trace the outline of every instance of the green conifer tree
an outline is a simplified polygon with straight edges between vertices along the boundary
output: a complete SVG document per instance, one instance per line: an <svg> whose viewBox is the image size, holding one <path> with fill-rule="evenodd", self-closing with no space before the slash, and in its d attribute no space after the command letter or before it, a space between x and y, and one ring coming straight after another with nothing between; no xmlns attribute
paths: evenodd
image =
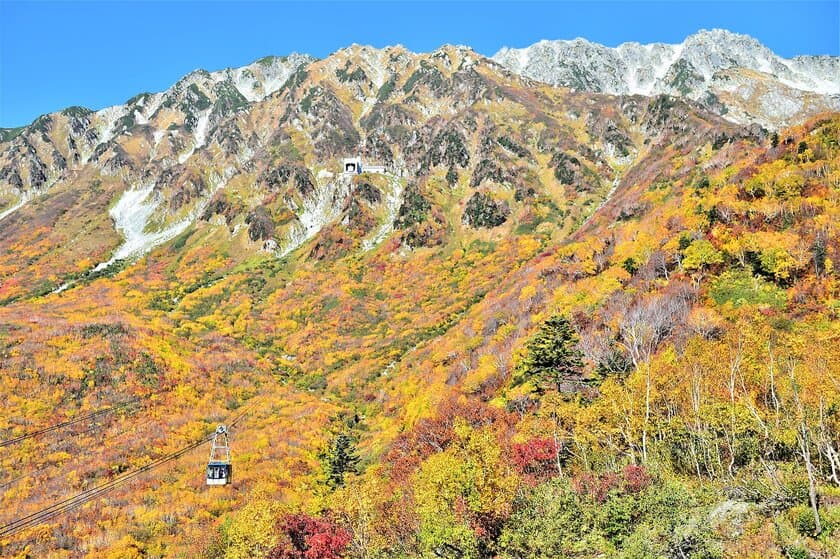
<svg viewBox="0 0 840 559"><path fill-rule="evenodd" d="M518 366L519 377L523 381L532 381L537 391L544 391L548 386L562 390L565 383L580 381L582 365L582 353L577 348L578 337L567 317L554 315L541 325L538 331L526 344L527 353Z"/></svg>
<svg viewBox="0 0 840 559"><path fill-rule="evenodd" d="M326 479L327 484L332 488L343 486L346 473L357 473L357 466L360 459L356 453L354 441L347 433L340 433L333 437L326 449L319 455L325 471Z"/></svg>

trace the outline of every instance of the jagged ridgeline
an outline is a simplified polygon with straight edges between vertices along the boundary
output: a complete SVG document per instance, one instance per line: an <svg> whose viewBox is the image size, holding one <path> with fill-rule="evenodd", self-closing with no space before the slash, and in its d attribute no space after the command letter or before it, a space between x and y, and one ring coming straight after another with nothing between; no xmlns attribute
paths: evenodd
<svg viewBox="0 0 840 559"><path fill-rule="evenodd" d="M750 38L715 30L696 34L680 45L602 47L585 41L545 42L487 58L466 47L446 46L430 53L351 46L320 60L304 55L268 57L238 69L192 72L164 92L138 94L124 104L97 111L74 107L40 117L28 127L0 130L0 444L0 556L42 557L458 557L828 557L840 554L840 318L840 102L837 57L780 58ZM220 423L229 426L232 483L206 488L207 439Z"/></svg>

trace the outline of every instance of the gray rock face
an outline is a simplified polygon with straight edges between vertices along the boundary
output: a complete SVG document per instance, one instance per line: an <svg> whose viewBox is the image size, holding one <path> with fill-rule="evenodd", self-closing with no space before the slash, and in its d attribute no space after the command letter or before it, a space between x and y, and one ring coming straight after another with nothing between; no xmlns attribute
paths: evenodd
<svg viewBox="0 0 840 559"><path fill-rule="evenodd" d="M667 94L686 97L701 102L732 120L741 123L754 122L774 128L790 124L793 118L790 110L749 110L754 100L751 96L726 90L719 82L724 74L736 74L750 82L760 83L762 88L782 97L801 97L803 91L818 99L818 110L837 110L840 106L840 58L829 56L799 56L789 60L779 57L752 37L717 29L695 33L678 45L627 43L611 48L581 39L549 41L543 41L522 49L503 48L492 57L499 64L518 74L547 83L579 90L621 95L648 95ZM729 100L721 102L721 93Z"/></svg>
<svg viewBox="0 0 840 559"><path fill-rule="evenodd" d="M220 126L232 115L246 110L280 91L298 69L314 61L311 56L294 53L285 57L267 57L244 67L210 72L199 70L192 72L163 92L138 94L124 104L93 111L80 107L70 107L57 113L42 115L31 125L20 130L5 131L0 140L4 144L0 156L14 172L0 173L0 191L15 199L29 196L32 190L42 190L80 170L90 163L110 175L120 175L135 182L147 179L138 172L137 164L118 142L129 136L143 137L148 147L142 154L142 158L157 159L156 163L162 169L184 163L215 137L227 154L235 156L252 149L250 138L243 138L234 125ZM158 127L162 113L171 113L168 127ZM156 156L162 143L169 144L169 156ZM24 161L31 161L28 172L20 173Z"/></svg>

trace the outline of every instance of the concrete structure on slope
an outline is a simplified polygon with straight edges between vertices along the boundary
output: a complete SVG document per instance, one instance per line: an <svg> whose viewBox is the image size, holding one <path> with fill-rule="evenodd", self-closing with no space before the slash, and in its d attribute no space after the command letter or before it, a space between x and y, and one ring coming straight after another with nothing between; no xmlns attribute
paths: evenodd
<svg viewBox="0 0 840 559"><path fill-rule="evenodd" d="M342 164L342 173L347 174L373 173L382 174L386 174L387 171L385 166L377 165L363 164L362 160L360 156L355 156L357 157L344 158Z"/></svg>

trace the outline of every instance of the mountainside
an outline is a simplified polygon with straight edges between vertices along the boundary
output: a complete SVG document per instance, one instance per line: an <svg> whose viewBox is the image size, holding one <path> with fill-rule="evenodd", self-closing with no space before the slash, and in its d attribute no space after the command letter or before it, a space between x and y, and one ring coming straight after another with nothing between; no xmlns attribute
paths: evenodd
<svg viewBox="0 0 840 559"><path fill-rule="evenodd" d="M744 123L755 122L771 129L799 123L806 117L823 111L840 109L840 58L827 56L798 56L792 59L783 59L751 37L717 29L697 32L679 45L626 43L610 48L581 39L569 41L543 41L522 49L503 48L493 56L494 60L512 71L533 79L578 90L613 94L648 95L666 94L690 98L735 122Z"/></svg>
<svg viewBox="0 0 840 559"><path fill-rule="evenodd" d="M414 55L399 47L380 50L354 46L317 63L303 56L263 60L243 69L211 73L194 71L164 93L139 95L124 105L93 113L74 108L42 117L6 145L0 155L5 203L0 222L5 239L29 243L44 264L34 278L31 264L7 253L6 264L28 278L20 284L40 292L68 287L77 277L88 276L176 237L196 222L224 219L227 235L278 256L288 255L342 216L318 250L345 251L360 243L369 249L395 228L402 230L400 242L409 247L442 244L450 220L460 229L468 222L455 215L446 220L431 195L453 199L464 194L463 186L482 191L469 208L481 207L514 228L554 214L558 226L568 232L601 200L628 164L676 137L689 123L676 122L688 113L715 128L716 142L762 133L756 129L740 129L682 103L640 98L594 98L524 82L468 49L448 46L428 55ZM390 169L390 175L359 211L352 193L360 181L340 173L340 158L357 153ZM12 273L0 290L8 300L21 292ZM533 178L553 172L561 187L542 183ZM57 217L59 227L40 228L39 222ZM460 200L461 212L470 200ZM417 219L430 212L431 220ZM36 227L18 227L24 221Z"/></svg>
<svg viewBox="0 0 840 559"><path fill-rule="evenodd" d="M840 112L804 117L838 98L797 87L828 87L836 59L780 61L753 41L713 31L692 36L680 49L623 45L621 59L659 69L611 94L605 80L564 88L519 68L455 45L424 54L351 45L320 61L303 55L265 58L241 69L193 72L164 92L138 95L125 104L95 112L76 107L44 116L0 142L0 498L0 556L16 557L384 558L389 557L832 557L840 553L840 360ZM735 121L702 98L722 77L814 102L788 115L796 126L766 130L758 117ZM204 485L209 437L220 423L230 426L234 482L221 488ZM655 94L677 57L689 61L699 77L691 93ZM343 159L355 156L386 171L344 173ZM617 63L609 49L572 42L585 51ZM761 55L774 72L752 68ZM655 54L669 69L643 62Z"/></svg>

